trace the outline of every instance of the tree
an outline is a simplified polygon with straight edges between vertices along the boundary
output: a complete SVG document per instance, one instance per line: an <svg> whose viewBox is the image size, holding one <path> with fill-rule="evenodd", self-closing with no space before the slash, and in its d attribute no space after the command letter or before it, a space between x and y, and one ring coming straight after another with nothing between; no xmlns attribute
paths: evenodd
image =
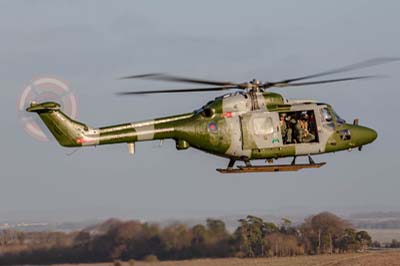
<svg viewBox="0 0 400 266"><path fill-rule="evenodd" d="M161 239L166 253L169 253L172 258L177 259L188 258L187 250L190 246L192 241L192 236L191 232L185 225L181 224L174 224L163 229L161 233Z"/></svg>
<svg viewBox="0 0 400 266"><path fill-rule="evenodd" d="M239 251L239 257L251 257L254 255L252 250L248 236L249 227L248 222L246 219L241 219L239 220L240 226L235 230L234 235L235 239L238 247L237 247Z"/></svg>
<svg viewBox="0 0 400 266"><path fill-rule="evenodd" d="M207 229L210 234L211 235L215 238L217 239L220 238L225 238L227 234L225 223L221 220L213 219L211 219L210 218L206 220Z"/></svg>
<svg viewBox="0 0 400 266"><path fill-rule="evenodd" d="M193 226L191 230L192 232L193 237L192 242L194 244L202 244L206 241L207 237L207 230L205 226L201 224L196 224L198 225Z"/></svg>
<svg viewBox="0 0 400 266"><path fill-rule="evenodd" d="M249 257L266 256L266 249L265 251L266 244L266 235L279 231L277 226L272 223L264 222L261 218L254 216L249 215L244 219L239 220L241 225L236 229L235 234L235 239L240 251L243 256Z"/></svg>
<svg viewBox="0 0 400 266"><path fill-rule="evenodd" d="M369 232L364 231L360 231L356 233L356 240L360 243L361 249L361 250L365 250L368 246L370 246L372 242L372 238L371 237L368 233Z"/></svg>
<svg viewBox="0 0 400 266"><path fill-rule="evenodd" d="M226 257L230 255L232 250L230 244L231 235L227 232L225 224L222 220L214 219L206 219L206 236L205 247L206 255L210 257Z"/></svg>
<svg viewBox="0 0 400 266"><path fill-rule="evenodd" d="M89 243L91 239L91 236L89 232L85 231L79 231L75 237L74 237L73 241L76 246L88 246Z"/></svg>
<svg viewBox="0 0 400 266"><path fill-rule="evenodd" d="M141 259L147 255L152 254L156 254L160 257L166 256L165 252L163 253L164 249L164 245L162 239L162 233L160 227L156 224L142 223L140 229L128 242L128 249L125 253L123 259L128 260L133 258L136 259Z"/></svg>
<svg viewBox="0 0 400 266"><path fill-rule="evenodd" d="M266 249L270 256L289 256L300 255L304 254L304 247L300 244L298 240L295 236L277 232L265 236L266 244Z"/></svg>
<svg viewBox="0 0 400 266"><path fill-rule="evenodd" d="M292 226L292 224L291 220L284 218L282 218L282 223L279 229L279 230L281 233L291 235L298 236L298 231L296 227Z"/></svg>
<svg viewBox="0 0 400 266"><path fill-rule="evenodd" d="M128 242L133 239L133 238L139 234L142 228L142 224L140 222L134 221L128 221L130 222L125 222L121 224L117 227L113 228L109 231L109 233L112 239L111 239L113 247L111 251L111 258L115 260L116 259L120 259L124 253L128 250Z"/></svg>
<svg viewBox="0 0 400 266"><path fill-rule="evenodd" d="M306 249L309 253L332 253L336 248L335 243L338 239L342 237L344 233L346 228L350 228L350 224L346 221L331 213L327 212L323 212L313 216L307 218L304 223L301 227L301 231L303 236Z"/></svg>
<svg viewBox="0 0 400 266"><path fill-rule="evenodd" d="M207 248L206 244L208 237L207 230L205 226L201 224L196 224L198 225L193 226L191 230L192 232L192 252L194 257L202 257L206 255L207 253L206 246Z"/></svg>
<svg viewBox="0 0 400 266"><path fill-rule="evenodd" d="M346 228L348 229L345 229L344 233L341 237L337 239L336 244L336 245L340 251L341 252L345 252L350 250L353 251L358 250L360 247L359 243L356 238L356 232L355 230L351 228Z"/></svg>

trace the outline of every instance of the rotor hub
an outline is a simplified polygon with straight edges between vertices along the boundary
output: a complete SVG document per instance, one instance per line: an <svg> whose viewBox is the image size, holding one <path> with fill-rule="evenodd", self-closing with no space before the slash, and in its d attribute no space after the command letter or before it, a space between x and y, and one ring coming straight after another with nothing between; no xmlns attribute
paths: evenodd
<svg viewBox="0 0 400 266"><path fill-rule="evenodd" d="M254 85L254 87L259 87L261 85L261 81L260 81L256 79L252 79L250 82L250 84Z"/></svg>

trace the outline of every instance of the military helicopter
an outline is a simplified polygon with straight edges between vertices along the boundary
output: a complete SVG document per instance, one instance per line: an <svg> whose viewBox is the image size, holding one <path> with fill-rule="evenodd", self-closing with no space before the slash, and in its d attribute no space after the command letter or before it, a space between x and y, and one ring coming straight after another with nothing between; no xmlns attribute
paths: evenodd
<svg viewBox="0 0 400 266"><path fill-rule="evenodd" d="M180 93L237 90L236 91L217 97L195 111L151 120L94 128L71 119L61 111L61 106L55 102L31 103L27 111L37 113L60 144L65 147L81 147L122 143L127 143L129 154L135 154L135 142L144 141L171 139L175 140L177 150L184 150L192 147L202 151L229 159L228 168L216 169L222 173L295 171L306 168L319 168L326 163L315 163L311 155L327 153L357 148L361 151L363 146L372 142L378 137L375 130L359 125L357 119L351 124L342 119L329 104L310 100L294 100L286 99L280 94L268 91L271 88L295 87L375 78L380 76L359 76L311 81L304 81L314 78L341 73L400 60L400 58L375 58L366 61L319 73L275 82L261 82L255 79L249 82L240 83L197 79L157 73L122 77L125 79L141 79L209 85L213 87L143 91L128 91L117 93L121 95L138 95L160 93ZM285 157L293 157L291 164L273 165L273 160ZM297 164L295 159L300 156L308 156L308 163ZM251 160L265 159L269 164L261 165L252 165ZM245 164L235 167L235 161L241 161Z"/></svg>

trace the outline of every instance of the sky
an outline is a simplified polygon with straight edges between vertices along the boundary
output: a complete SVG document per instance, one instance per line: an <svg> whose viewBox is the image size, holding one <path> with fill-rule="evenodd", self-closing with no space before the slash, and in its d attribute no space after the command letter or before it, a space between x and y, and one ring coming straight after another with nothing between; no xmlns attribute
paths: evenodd
<svg viewBox="0 0 400 266"><path fill-rule="evenodd" d="M121 76L151 72L165 72L202 78L243 82L256 78L262 80L277 80L305 75L381 56L400 57L399 1L314 1L248 1L20 1L0 1L0 121L1 125L0 152L0 219L54 219L77 220L112 217L143 219L160 219L173 217L216 216L243 213L309 213L326 210L342 213L383 210L400 210L400 182L397 171L399 144L398 108L400 72L399 62L357 71L351 74L385 74L388 78L363 81L272 90L290 98L312 99L330 103L339 114L348 121L359 118L360 124L376 129L379 138L360 152L356 151L315 156L314 160L328 162L323 168L290 173L268 173L233 175L221 175L214 169L227 166L227 160L195 150L177 151L173 140L167 140L160 148L157 142L137 143L135 156L129 156L126 145L103 146L86 148L68 156L71 150L60 146L54 141L41 142L29 136L22 128L16 108L17 102L24 88L37 77L57 77L67 82L77 97L79 105L78 120L94 127L137 121L192 111L220 94L216 92L119 98L114 92L133 89L179 88L181 84L116 79Z"/></svg>

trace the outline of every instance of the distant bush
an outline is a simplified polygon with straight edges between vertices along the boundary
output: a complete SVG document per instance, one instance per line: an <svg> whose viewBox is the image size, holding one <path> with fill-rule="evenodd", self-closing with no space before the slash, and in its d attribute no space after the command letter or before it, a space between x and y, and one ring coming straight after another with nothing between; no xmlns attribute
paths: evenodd
<svg viewBox="0 0 400 266"><path fill-rule="evenodd" d="M393 239L391 243L389 245L390 248L400 248L400 241L399 241L395 239Z"/></svg>
<svg viewBox="0 0 400 266"><path fill-rule="evenodd" d="M381 244L379 241L376 240L371 243L371 247L377 248L381 248L382 245Z"/></svg>

